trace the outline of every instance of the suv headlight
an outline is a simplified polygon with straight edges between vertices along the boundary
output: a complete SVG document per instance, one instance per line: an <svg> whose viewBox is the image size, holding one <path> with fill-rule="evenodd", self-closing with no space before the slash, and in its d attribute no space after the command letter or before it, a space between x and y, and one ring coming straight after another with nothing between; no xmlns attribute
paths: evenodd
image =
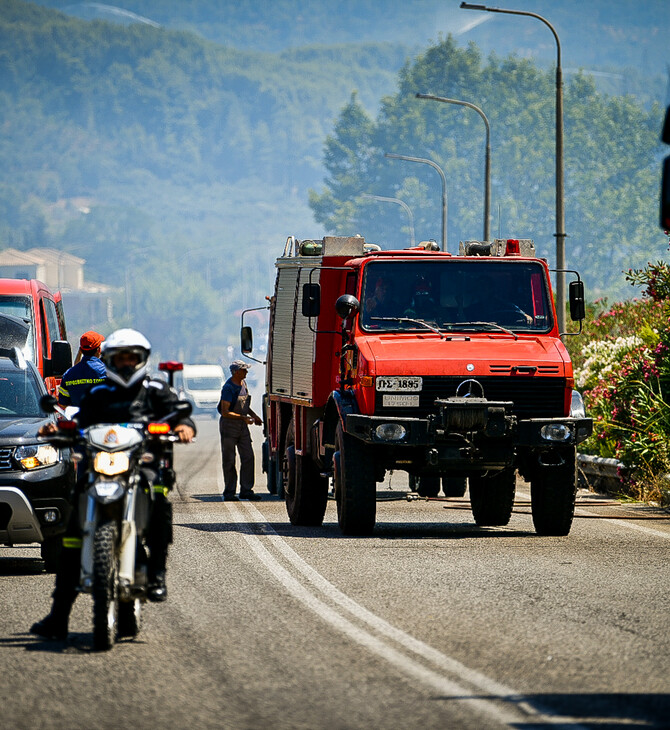
<svg viewBox="0 0 670 730"><path fill-rule="evenodd" d="M50 444L36 444L32 445L25 445L17 447L15 451L15 457L22 467L27 470L48 466L57 463L60 459L60 453Z"/></svg>

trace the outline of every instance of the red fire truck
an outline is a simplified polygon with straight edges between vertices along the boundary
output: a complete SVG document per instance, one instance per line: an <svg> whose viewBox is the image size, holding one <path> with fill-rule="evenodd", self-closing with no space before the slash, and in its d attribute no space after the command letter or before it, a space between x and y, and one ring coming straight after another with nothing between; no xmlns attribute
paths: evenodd
<svg viewBox="0 0 670 730"><path fill-rule="evenodd" d="M571 362L558 330L547 262L537 257L531 239L461 242L459 255L439 251L434 241L404 250L385 251L357 236L302 240L290 236L276 264L276 286L271 298L264 412L264 465L270 491L284 496L290 521L296 525L319 525L323 522L332 477L340 529L347 535L370 535L376 522L376 486L390 470L408 472L413 496L463 495L467 479L473 517L479 526L507 525L512 513L517 471L531 484L532 518L538 535L566 535L572 524L576 490L576 445L588 437L593 429L574 384ZM584 288L576 271L569 286L571 318L580 322L584 317ZM252 331L242 323L242 352L253 353Z"/></svg>

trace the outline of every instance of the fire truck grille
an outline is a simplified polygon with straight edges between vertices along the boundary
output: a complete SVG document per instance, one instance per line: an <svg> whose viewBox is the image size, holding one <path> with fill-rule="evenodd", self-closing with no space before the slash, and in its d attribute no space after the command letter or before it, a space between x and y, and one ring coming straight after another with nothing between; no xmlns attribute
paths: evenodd
<svg viewBox="0 0 670 730"><path fill-rule="evenodd" d="M510 401L514 404L512 412L520 419L535 418L560 417L564 415L564 403L566 383L565 378L519 377L482 377L477 379L484 389L484 396L490 401ZM376 393L375 415L410 415L416 417L425 417L431 414L437 414L438 409L435 405L435 399L455 397L458 385L468 378L462 377L423 377L423 388L420 394L418 407L405 407L399 408L382 406L383 393Z"/></svg>

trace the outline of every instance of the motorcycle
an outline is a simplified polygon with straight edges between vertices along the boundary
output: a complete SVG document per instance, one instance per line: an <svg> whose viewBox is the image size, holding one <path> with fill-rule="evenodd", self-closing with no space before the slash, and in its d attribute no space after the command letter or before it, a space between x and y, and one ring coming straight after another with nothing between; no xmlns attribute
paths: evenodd
<svg viewBox="0 0 670 730"><path fill-rule="evenodd" d="M141 628L142 609L148 595L148 568L147 537L154 499L152 472L158 472L158 482L171 487L174 481L172 462L172 445L180 439L172 431L168 422L178 415L184 417L190 414L191 406L189 402L178 403L174 412L162 419L148 423L99 424L80 430L70 414L65 414L56 404L53 396L44 396L42 400L43 409L59 411L64 418L58 422L58 433L44 437L58 447L70 446L74 449L73 457L85 466L85 487L80 494L79 512L82 530L82 544L79 591L91 594L93 599L93 644L95 650L109 650L120 637L136 638Z"/></svg>

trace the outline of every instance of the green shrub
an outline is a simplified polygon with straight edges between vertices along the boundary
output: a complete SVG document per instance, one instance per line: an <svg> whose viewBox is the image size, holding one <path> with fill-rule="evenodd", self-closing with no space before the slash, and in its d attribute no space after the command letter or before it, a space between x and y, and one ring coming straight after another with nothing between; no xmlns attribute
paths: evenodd
<svg viewBox="0 0 670 730"><path fill-rule="evenodd" d="M583 452L620 460L626 468L621 473L622 494L637 499L669 502L670 442L670 266L662 261L639 270L629 270L625 278L633 285L644 287L642 298L616 303L610 306L606 300L595 301L589 308L591 316L579 341L573 340L566 343L573 359L576 387L582 392L588 412L594 419L593 435L580 447ZM584 334L589 339L584 347Z"/></svg>

